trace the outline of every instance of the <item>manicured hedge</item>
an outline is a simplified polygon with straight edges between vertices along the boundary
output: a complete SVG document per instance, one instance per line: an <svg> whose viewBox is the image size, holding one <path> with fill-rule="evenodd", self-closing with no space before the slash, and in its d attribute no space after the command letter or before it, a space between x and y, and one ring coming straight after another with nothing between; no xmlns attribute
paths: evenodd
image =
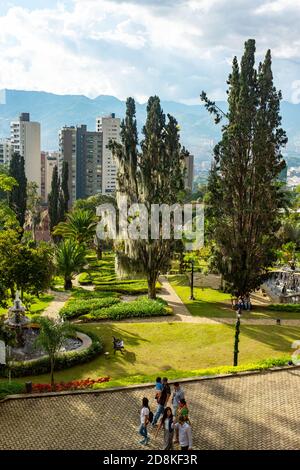
<svg viewBox="0 0 300 470"><path fill-rule="evenodd" d="M131 281L119 281L108 283L95 283L95 291L100 291L104 292L107 291L116 292L127 295L131 295L148 294L148 286L146 281L139 281L133 280ZM159 292L161 284L157 283L156 287Z"/></svg>
<svg viewBox="0 0 300 470"><path fill-rule="evenodd" d="M80 319L84 321L88 321L99 320L107 319L118 320L126 318L139 317L141 318L146 317L152 317L169 315L173 312L162 299L152 300L146 298L142 298L131 302L123 302L112 306L108 308L97 309L93 309L89 314L81 316Z"/></svg>
<svg viewBox="0 0 300 470"><path fill-rule="evenodd" d="M116 292L104 291L106 292L91 290L93 291L82 289L78 289L72 293L72 298L69 300L80 299L97 299L111 297L117 298L121 296Z"/></svg>
<svg viewBox="0 0 300 470"><path fill-rule="evenodd" d="M85 314L89 313L95 309L99 310L99 309L111 307L111 306L120 302L120 299L113 297L103 297L105 298L78 299L70 300L67 305L60 310L59 314L68 320L73 319Z"/></svg>
<svg viewBox="0 0 300 470"><path fill-rule="evenodd" d="M73 351L66 354L61 354L57 357L55 365L55 370L62 370L73 366L91 361L95 357L99 355L103 350L103 346L97 335L91 332L82 331L83 333L88 335L92 339L92 343L90 347L82 351ZM44 357L31 362L14 362L11 368L12 377L20 377L32 375L39 375L47 373L50 371L50 362L48 357ZM0 376L5 377L9 375L6 367L0 368ZM81 329L76 328L79 332Z"/></svg>
<svg viewBox="0 0 300 470"><path fill-rule="evenodd" d="M273 311L290 312L300 312L300 304L270 304L272 305L268 306L268 309Z"/></svg>

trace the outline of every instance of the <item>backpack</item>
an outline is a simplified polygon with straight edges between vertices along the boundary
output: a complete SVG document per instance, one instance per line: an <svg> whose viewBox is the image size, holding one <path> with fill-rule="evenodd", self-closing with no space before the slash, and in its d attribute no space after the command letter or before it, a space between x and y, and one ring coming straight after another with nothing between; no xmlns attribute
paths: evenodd
<svg viewBox="0 0 300 470"><path fill-rule="evenodd" d="M149 413L148 418L150 423L152 423L154 417L153 412L149 410Z"/></svg>

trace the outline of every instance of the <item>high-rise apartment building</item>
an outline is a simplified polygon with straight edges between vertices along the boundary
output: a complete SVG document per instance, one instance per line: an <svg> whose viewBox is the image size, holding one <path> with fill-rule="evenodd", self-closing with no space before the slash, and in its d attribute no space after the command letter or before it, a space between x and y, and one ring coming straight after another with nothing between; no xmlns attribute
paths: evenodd
<svg viewBox="0 0 300 470"><path fill-rule="evenodd" d="M194 156L192 155L187 155L189 156L185 156L185 165L186 169L185 180L185 189L190 189L191 191L193 186L194 172Z"/></svg>
<svg viewBox="0 0 300 470"><path fill-rule="evenodd" d="M17 121L11 122L11 141L14 152L18 152L24 158L25 164L25 172L28 182L36 182L40 192L41 186L41 154L40 131L40 123L36 122L30 122L30 113L22 113Z"/></svg>
<svg viewBox="0 0 300 470"><path fill-rule="evenodd" d="M110 140L120 142L120 118L116 118L114 112L110 115L105 117L98 117L96 121L96 128L97 132L101 132L103 136L103 149L102 182L102 194L110 194L115 192L116 188L116 183L117 169L115 160L112 155L112 153L107 147Z"/></svg>
<svg viewBox="0 0 300 470"><path fill-rule="evenodd" d="M5 139L0 139L0 164L6 164L10 162L13 152L13 147L10 139L4 138Z"/></svg>
<svg viewBox="0 0 300 470"><path fill-rule="evenodd" d="M59 158L59 152L42 152L41 155L41 196L42 202L47 203L48 201L48 196L51 191L51 185L54 166L58 166Z"/></svg>
<svg viewBox="0 0 300 470"><path fill-rule="evenodd" d="M77 199L84 198L102 192L102 150L103 144L102 133L98 132L89 132L86 125L82 125L75 127L63 127L59 134L59 173L62 174L62 165L63 161L68 162L69 172L69 183L70 205Z"/></svg>

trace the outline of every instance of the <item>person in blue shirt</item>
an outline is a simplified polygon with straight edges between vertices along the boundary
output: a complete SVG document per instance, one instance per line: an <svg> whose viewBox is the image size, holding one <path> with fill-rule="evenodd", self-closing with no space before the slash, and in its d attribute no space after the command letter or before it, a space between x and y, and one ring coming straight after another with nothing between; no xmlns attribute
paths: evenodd
<svg viewBox="0 0 300 470"><path fill-rule="evenodd" d="M161 395L161 394L163 387L162 381L161 377L157 377L156 379L155 388L156 393L155 396L156 401L158 401Z"/></svg>

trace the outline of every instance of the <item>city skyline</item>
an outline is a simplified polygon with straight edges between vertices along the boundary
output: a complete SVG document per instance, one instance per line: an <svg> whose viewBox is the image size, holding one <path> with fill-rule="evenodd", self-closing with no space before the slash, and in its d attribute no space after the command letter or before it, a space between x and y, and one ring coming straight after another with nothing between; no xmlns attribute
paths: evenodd
<svg viewBox="0 0 300 470"><path fill-rule="evenodd" d="M0 7L1 52L0 57L1 69L0 88L46 91L61 94L81 94L92 97L104 94L116 96L121 99L131 96L144 103L150 95L157 94L163 99L193 104L200 104L199 95L202 89L206 90L213 99L225 99L225 81L230 70L233 55L240 57L244 41L251 37L257 40L257 61L261 60L267 49L272 48L273 68L276 86L282 89L284 99L296 103L300 102L300 44L298 38L298 26L300 18L300 4L290 0L256 0L249 2L234 0L229 11L226 0L179 0L175 2L168 0L157 2L153 0L65 0L56 2L29 0L3 1Z"/></svg>

